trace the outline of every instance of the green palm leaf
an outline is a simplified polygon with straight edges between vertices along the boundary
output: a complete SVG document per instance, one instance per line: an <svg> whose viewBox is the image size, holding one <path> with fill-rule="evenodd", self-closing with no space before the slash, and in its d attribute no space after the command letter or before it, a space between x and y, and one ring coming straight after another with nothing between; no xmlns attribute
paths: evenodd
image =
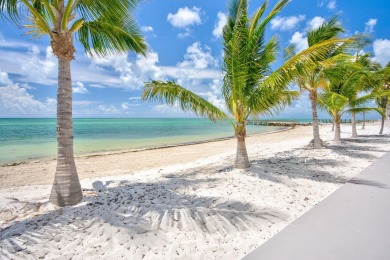
<svg viewBox="0 0 390 260"><path fill-rule="evenodd" d="M222 120L229 120L231 123L231 119L221 110L206 100L192 92L171 81L166 82L158 81L153 81L145 84L145 89L141 99L146 100L156 100L173 106L177 105L184 111L191 111L200 116L204 116L208 117L211 121Z"/></svg>

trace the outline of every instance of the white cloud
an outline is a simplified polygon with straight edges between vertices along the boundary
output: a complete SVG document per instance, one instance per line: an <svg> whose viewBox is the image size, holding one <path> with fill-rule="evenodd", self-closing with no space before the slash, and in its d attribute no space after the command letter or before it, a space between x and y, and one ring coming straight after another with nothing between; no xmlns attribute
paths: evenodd
<svg viewBox="0 0 390 260"><path fill-rule="evenodd" d="M226 25L227 21L227 16L226 14L222 12L218 12L217 17L217 21L214 26L213 35L217 38L221 38L222 36L223 31L223 27Z"/></svg>
<svg viewBox="0 0 390 260"><path fill-rule="evenodd" d="M139 89L143 86L145 81L156 80L165 80L165 75L161 68L156 65L158 62L158 54L155 52L148 52L146 58L138 54L136 61L132 63L129 59L127 54L115 55L109 56L104 58L94 57L93 61L97 66L106 67L112 67L119 74L120 84L123 87L130 89Z"/></svg>
<svg viewBox="0 0 390 260"><path fill-rule="evenodd" d="M134 107L142 105L138 103L133 104L135 103L122 102L121 105L122 110L127 110L131 107Z"/></svg>
<svg viewBox="0 0 390 260"><path fill-rule="evenodd" d="M122 110L128 110L129 106L129 103L127 102L122 102L121 106Z"/></svg>
<svg viewBox="0 0 390 260"><path fill-rule="evenodd" d="M99 112L100 112L105 115L114 114L118 114L119 112L117 108L115 106L111 105L99 105L98 108Z"/></svg>
<svg viewBox="0 0 390 260"><path fill-rule="evenodd" d="M148 52L146 57L139 55L137 56L136 65L138 72L139 73L137 73L142 81L142 86L144 81L148 81L155 80L165 80L165 75L161 68L156 65L159 61L158 55L157 52Z"/></svg>
<svg viewBox="0 0 390 260"><path fill-rule="evenodd" d="M206 46L203 49L200 43L201 42L196 42L194 43L188 47L186 53L184 57L184 62L178 63L178 67L185 68L204 69L210 67L217 67L218 65L218 60L217 60L211 55L211 51L210 47Z"/></svg>
<svg viewBox="0 0 390 260"><path fill-rule="evenodd" d="M223 82L221 79L215 79L209 84L210 90L211 91L204 92L199 94L206 97L207 100L215 106L225 111L227 111L226 105L225 102L222 97L221 90Z"/></svg>
<svg viewBox="0 0 390 260"><path fill-rule="evenodd" d="M320 7L324 7L322 6L326 5L326 8L330 10L334 10L336 7L336 0L319 0L317 4Z"/></svg>
<svg viewBox="0 0 390 260"><path fill-rule="evenodd" d="M42 56L41 58L41 53L40 49L36 46L32 46L29 51L27 56L23 63L22 61L20 69L26 81L31 82L45 84L50 85L57 81L57 60L52 51L50 46L46 47L44 59Z"/></svg>
<svg viewBox="0 0 390 260"><path fill-rule="evenodd" d="M193 31L189 28L185 28L184 32L180 33L177 34L178 38L183 39L188 37L191 36L192 32Z"/></svg>
<svg viewBox="0 0 390 260"><path fill-rule="evenodd" d="M88 89L84 86L84 84L80 82L76 82L76 87L73 87L72 89L73 93L85 94L88 93Z"/></svg>
<svg viewBox="0 0 390 260"><path fill-rule="evenodd" d="M167 19L174 27L183 28L196 24L201 24L201 8L195 7L195 6L191 8L191 9L187 7L181 8L178 9L177 13L174 14L170 13L168 14Z"/></svg>
<svg viewBox="0 0 390 260"><path fill-rule="evenodd" d="M327 5L327 9L332 10L334 10L336 7L336 0L331 0Z"/></svg>
<svg viewBox="0 0 390 260"><path fill-rule="evenodd" d="M318 28L325 22L325 18L324 18L317 16L315 17L307 23L309 28L309 30L313 30Z"/></svg>
<svg viewBox="0 0 390 260"><path fill-rule="evenodd" d="M278 29L282 31L285 31L290 30L296 27L301 21L305 20L305 15L301 15L297 16L293 16L287 17L278 16L271 20L271 29L275 29L274 30Z"/></svg>
<svg viewBox="0 0 390 260"><path fill-rule="evenodd" d="M2 72L0 68L0 83L1 85L12 84L12 82L9 78L7 73L6 72Z"/></svg>
<svg viewBox="0 0 390 260"><path fill-rule="evenodd" d="M307 37L304 37L302 33L298 32L295 32L292 37L291 40L289 40L290 43L295 45L296 47L297 52L300 52L308 47Z"/></svg>
<svg viewBox="0 0 390 260"><path fill-rule="evenodd" d="M141 29L143 32L153 32L153 27L149 26L142 26Z"/></svg>
<svg viewBox="0 0 390 260"><path fill-rule="evenodd" d="M17 84L12 84L0 87L0 116L3 117L21 116L25 115L34 116L51 116L55 115L56 99L48 98L45 103L35 99L33 95L29 94L26 89L21 87Z"/></svg>
<svg viewBox="0 0 390 260"><path fill-rule="evenodd" d="M52 85L57 83L57 60L52 53L51 47L48 46L45 51L41 51L36 45L31 45L28 50L20 51L9 50L0 48L0 69L8 74L12 73L18 75L20 83L35 83L47 85Z"/></svg>
<svg viewBox="0 0 390 260"><path fill-rule="evenodd" d="M142 98L140 97L129 97L129 100L139 100Z"/></svg>
<svg viewBox="0 0 390 260"><path fill-rule="evenodd" d="M383 66L387 65L390 61L390 40L386 39L376 39L373 44L373 48L375 56L375 60L376 60Z"/></svg>
<svg viewBox="0 0 390 260"><path fill-rule="evenodd" d="M377 23L377 19L374 19L372 18L364 24L367 26L365 28L366 32L371 33L374 31L374 27L376 24Z"/></svg>

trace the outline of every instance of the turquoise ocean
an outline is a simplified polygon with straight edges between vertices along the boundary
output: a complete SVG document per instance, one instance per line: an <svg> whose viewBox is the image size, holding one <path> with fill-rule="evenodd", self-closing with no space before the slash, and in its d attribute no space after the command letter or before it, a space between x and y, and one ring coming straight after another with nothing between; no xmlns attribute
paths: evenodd
<svg viewBox="0 0 390 260"><path fill-rule="evenodd" d="M214 124L207 119L201 119L197 118L185 119L100 119L74 119L74 146L75 154L82 154L94 152L98 152L118 150L124 150L171 145L182 143L195 142L227 137L234 135L232 126L227 123L220 123ZM19 119L0 119L0 164L6 164L31 159L36 159L56 156L56 119ZM268 132L283 129L283 127L255 126L248 126L247 133L252 134Z"/></svg>

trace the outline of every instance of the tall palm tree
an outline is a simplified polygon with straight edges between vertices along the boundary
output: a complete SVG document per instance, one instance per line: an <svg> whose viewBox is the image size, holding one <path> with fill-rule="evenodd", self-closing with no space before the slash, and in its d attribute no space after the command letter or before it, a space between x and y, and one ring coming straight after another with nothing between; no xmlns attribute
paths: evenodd
<svg viewBox="0 0 390 260"><path fill-rule="evenodd" d="M222 89L222 95L229 113L226 113L196 94L171 81L164 82L160 81L153 81L145 84L145 88L143 96L143 100L157 100L172 105L178 105L184 110L192 111L201 116L206 116L213 120L227 120L233 127L237 141L237 150L235 162L235 168L248 168L250 165L247 153L245 140L246 134L246 127L245 122L249 116L274 111L291 102L299 93L287 90L288 84L292 82L297 75L296 67L298 63L307 70L313 67L314 61L326 58L328 53L344 42L353 42L353 39L336 39L326 40L314 45L294 56L275 71L271 71L270 64L276 59L278 42L274 36L267 43L265 39L265 27L272 19L289 1L281 0L275 5L268 15L262 18L267 7L267 2L257 9L250 19L247 13L249 3L245 0L231 0L228 12L227 23L223 30L223 40L224 52L223 61L224 81Z"/></svg>
<svg viewBox="0 0 390 260"><path fill-rule="evenodd" d="M297 69L299 71L299 75L296 80L297 84L301 90L305 90L309 92L309 97L311 105L312 118L313 136L312 144L314 148L322 148L322 142L320 137L319 128L317 107L318 89L326 87L326 78L324 74L324 68L325 64L329 65L331 58L339 54L344 47L343 45L339 45L338 48L330 49L326 56L327 56L327 62L325 63L320 60L315 61L315 66L310 70L305 70L301 68L302 64L298 64ZM310 47L325 41L337 40L338 35L344 31L337 19L337 17L332 17L329 21L325 22L319 27L308 32L307 35L307 42L309 47ZM286 50L287 57L290 57L295 54L295 45L290 45Z"/></svg>
<svg viewBox="0 0 390 260"><path fill-rule="evenodd" d="M75 49L73 40L77 38L89 54L103 55L120 53L130 50L138 53L145 54L146 44L137 26L130 13L140 1L136 0L113 0L107 1L85 0L0 0L0 16L8 18L19 25L26 16L30 22L27 26L29 34L35 37L49 36L52 49L54 54L58 59L57 121L57 136L58 148L56 173L50 197L50 202L60 206L76 205L83 197L74 159L73 146L72 103L72 87L70 63L74 58Z"/></svg>

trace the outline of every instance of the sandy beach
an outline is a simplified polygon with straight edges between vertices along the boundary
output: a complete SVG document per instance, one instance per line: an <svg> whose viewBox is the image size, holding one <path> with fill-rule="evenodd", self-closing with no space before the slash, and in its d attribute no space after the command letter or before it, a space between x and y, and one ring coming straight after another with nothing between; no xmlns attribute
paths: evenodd
<svg viewBox="0 0 390 260"><path fill-rule="evenodd" d="M361 171L377 158L390 150L389 128L385 128L385 135L378 135L380 123L369 123L364 130L358 125L359 138L351 139L351 126L342 124L342 143L334 143L331 125L321 125L321 138L326 142L326 148L315 150L307 147L312 135L312 126L301 126L282 132L247 137L247 147L252 166L246 170L237 170L233 168L236 145L235 139L161 149L132 152L125 151L77 156L76 161L84 195L83 202L73 207L59 208L47 202L55 170L55 159L27 161L17 165L0 167L0 259L7 259L229 259L239 259L281 230Z"/></svg>

